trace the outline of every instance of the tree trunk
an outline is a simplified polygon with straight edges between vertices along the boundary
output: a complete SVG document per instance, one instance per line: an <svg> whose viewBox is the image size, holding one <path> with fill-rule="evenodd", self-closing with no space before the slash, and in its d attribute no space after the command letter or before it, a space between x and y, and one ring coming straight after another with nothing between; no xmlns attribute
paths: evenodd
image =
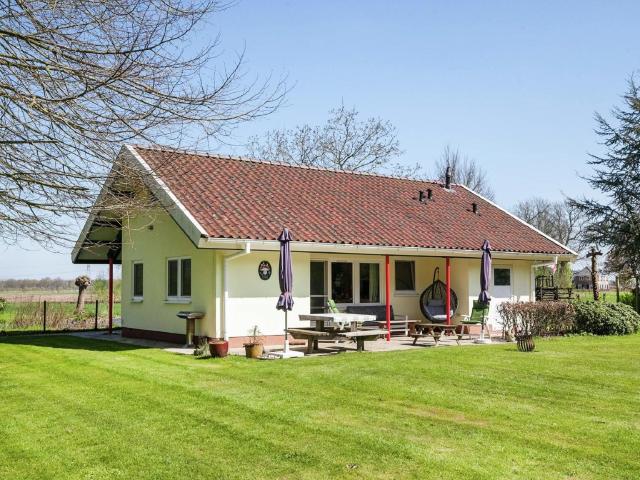
<svg viewBox="0 0 640 480"><path fill-rule="evenodd" d="M592 267L591 270L591 275L593 295L594 301L598 301L599 299L598 276L597 267L596 254L595 249L592 249L591 256Z"/></svg>
<svg viewBox="0 0 640 480"><path fill-rule="evenodd" d="M80 313L84 311L85 307L86 294L87 286L83 285L82 285L77 288L79 288L77 301L76 306L76 313Z"/></svg>

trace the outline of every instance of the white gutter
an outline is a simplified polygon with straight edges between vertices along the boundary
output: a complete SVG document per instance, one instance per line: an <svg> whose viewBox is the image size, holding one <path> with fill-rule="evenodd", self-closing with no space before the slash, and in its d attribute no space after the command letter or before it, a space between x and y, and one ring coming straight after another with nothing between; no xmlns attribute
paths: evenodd
<svg viewBox="0 0 640 480"><path fill-rule="evenodd" d="M227 305L229 292L228 291L228 263L233 260L251 253L251 243L246 241L243 251L224 257L223 262L223 298L222 305L221 328L221 335L224 340L228 340L228 337L226 329L227 321Z"/></svg>

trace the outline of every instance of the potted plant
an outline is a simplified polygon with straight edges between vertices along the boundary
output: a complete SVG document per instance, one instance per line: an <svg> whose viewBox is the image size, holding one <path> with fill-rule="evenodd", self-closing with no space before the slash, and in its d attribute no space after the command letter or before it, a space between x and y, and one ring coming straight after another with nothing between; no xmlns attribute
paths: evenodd
<svg viewBox="0 0 640 480"><path fill-rule="evenodd" d="M263 353L263 338L261 333L257 325L254 325L249 331L249 341L243 344L247 358L259 358Z"/></svg>
<svg viewBox="0 0 640 480"><path fill-rule="evenodd" d="M212 338L208 341L210 353L212 357L223 358L228 355L229 342L221 338Z"/></svg>

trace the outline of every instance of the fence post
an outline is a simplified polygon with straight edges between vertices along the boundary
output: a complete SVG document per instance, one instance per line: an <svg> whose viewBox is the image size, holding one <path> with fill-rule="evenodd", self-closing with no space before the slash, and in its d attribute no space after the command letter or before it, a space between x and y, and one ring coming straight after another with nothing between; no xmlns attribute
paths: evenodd
<svg viewBox="0 0 640 480"><path fill-rule="evenodd" d="M95 303L95 307L94 326L94 330L98 331L98 314L99 302L96 298Z"/></svg>
<svg viewBox="0 0 640 480"><path fill-rule="evenodd" d="M43 333L46 333L46 329L47 311L47 302L48 301L44 300L43 305Z"/></svg>

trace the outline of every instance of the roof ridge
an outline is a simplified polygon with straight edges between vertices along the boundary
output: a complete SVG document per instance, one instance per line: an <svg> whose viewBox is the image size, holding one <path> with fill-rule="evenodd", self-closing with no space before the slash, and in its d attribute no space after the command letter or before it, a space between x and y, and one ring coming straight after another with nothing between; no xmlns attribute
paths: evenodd
<svg viewBox="0 0 640 480"><path fill-rule="evenodd" d="M323 167L294 164L285 162L259 159L247 156L223 154L194 150L182 149L164 146L147 146L135 144L130 144L129 146L135 149L152 150L162 152L175 153L189 155L194 155L207 158L213 158L264 164L273 165L310 170L323 171L342 174L357 175L392 179L433 184L444 187L442 182L435 180L413 178L396 175L384 174L372 172L365 172L350 170L345 170ZM461 184L454 183L451 185L460 186Z"/></svg>

